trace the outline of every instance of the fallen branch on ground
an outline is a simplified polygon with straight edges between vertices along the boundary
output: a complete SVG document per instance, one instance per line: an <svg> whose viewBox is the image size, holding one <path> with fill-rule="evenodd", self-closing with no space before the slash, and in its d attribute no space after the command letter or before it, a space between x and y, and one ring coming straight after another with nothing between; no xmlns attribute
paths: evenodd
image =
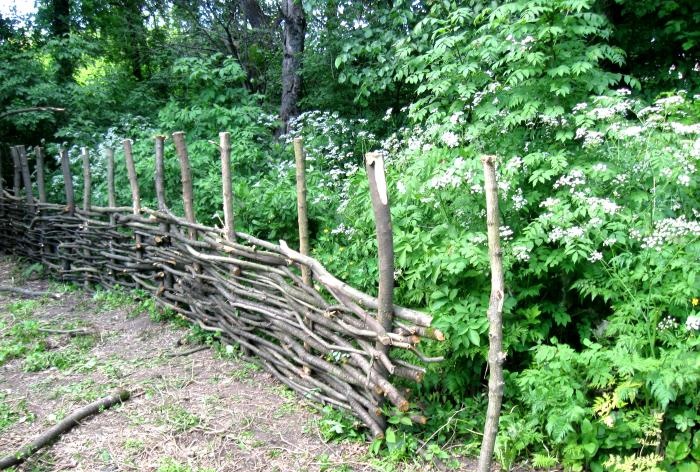
<svg viewBox="0 0 700 472"><path fill-rule="evenodd" d="M4 470L10 467L15 466L24 462L32 455L55 440L61 435L80 423L84 419L90 416L103 411L130 398L130 392L123 390L117 392L87 405L75 411L64 419L38 437L30 443L23 446L15 453L0 459L0 470Z"/></svg>
<svg viewBox="0 0 700 472"><path fill-rule="evenodd" d="M60 299L62 294L43 291L37 291L15 287L4 286L0 286L0 293L6 292L9 293L14 293L28 297L42 297L47 296L56 299Z"/></svg>
<svg viewBox="0 0 700 472"><path fill-rule="evenodd" d="M178 357L182 357L186 356L205 350L209 348L209 346L205 345L201 345L203 346L198 346L189 350L182 352L169 353L165 354L165 357L170 358Z"/></svg>
<svg viewBox="0 0 700 472"><path fill-rule="evenodd" d="M69 330L56 329L46 328L38 328L38 332L49 334L66 334L71 337L83 335L97 335L98 331L93 328L80 328Z"/></svg>

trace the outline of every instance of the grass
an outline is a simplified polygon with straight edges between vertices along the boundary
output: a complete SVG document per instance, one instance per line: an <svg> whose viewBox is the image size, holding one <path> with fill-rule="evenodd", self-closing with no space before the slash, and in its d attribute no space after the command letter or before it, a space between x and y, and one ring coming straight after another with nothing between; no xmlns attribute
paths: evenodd
<svg viewBox="0 0 700 472"><path fill-rule="evenodd" d="M161 408L160 423L167 425L177 432L183 433L191 430L200 425L201 419L181 406L179 405L166 405Z"/></svg>

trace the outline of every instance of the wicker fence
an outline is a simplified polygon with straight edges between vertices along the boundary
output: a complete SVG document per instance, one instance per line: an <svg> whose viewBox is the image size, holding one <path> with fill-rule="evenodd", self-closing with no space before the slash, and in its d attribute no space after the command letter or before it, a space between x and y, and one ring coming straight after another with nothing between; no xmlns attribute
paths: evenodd
<svg viewBox="0 0 700 472"><path fill-rule="evenodd" d="M187 150L183 133L173 134L181 167L185 217L177 217L168 208L163 189L164 136L155 137L155 182L159 209L141 208L130 140L124 141L124 152L133 200L130 208L115 205L113 152L107 151L109 207L91 206L91 182L88 150L83 149L83 208L76 208L67 151L60 151L65 184L66 204L46 203L42 149L36 149L36 162L29 162L23 145L12 148L15 181L12 189L0 188L0 250L42 263L58 279L111 288L117 286L145 289L155 296L159 304L174 311L208 331L219 333L226 341L238 344L248 355L255 355L270 373L293 390L319 404L329 404L350 411L367 426L375 437L383 436L386 422L381 410L386 401L404 412L410 408L404 393L391 382L398 377L420 383L425 363L443 360L424 356L417 347L422 338L443 341L443 334L431 327L431 317L421 312L393 305L393 250L391 246L391 227L381 155L368 154L366 162L378 236L380 275L378 297L367 295L338 280L308 254L308 238L306 234L304 166L301 144L296 143L301 253L290 248L282 241L277 245L233 230L229 136L225 132L220 135L225 221L224 229L197 224L192 206L192 187ZM409 353L397 357L396 349Z"/></svg>

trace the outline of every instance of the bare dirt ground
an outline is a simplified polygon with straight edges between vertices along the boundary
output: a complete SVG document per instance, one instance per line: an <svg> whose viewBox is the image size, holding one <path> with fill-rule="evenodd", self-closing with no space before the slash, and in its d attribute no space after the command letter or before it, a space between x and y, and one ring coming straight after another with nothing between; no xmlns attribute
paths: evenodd
<svg viewBox="0 0 700 472"><path fill-rule="evenodd" d="M177 346L189 331L171 324L154 322L128 304L106 310L87 292L75 291L64 294L61 300L41 299L29 315L43 326L54 328L94 327L99 331L88 344L83 343L76 363L27 373L28 359L20 356L0 365L0 401L21 412L15 422L0 432L0 455L11 453L76 409L119 388L125 388L135 394L129 401L89 418L17 469L23 471L57 471L61 470L98 472L137 471L180 472L239 471L393 470L400 471L434 470L432 466L422 462L394 464L371 457L366 442L326 443L319 430L319 414L302 399L285 388L264 371L244 360L224 358L210 348L187 356L168 357L191 349L191 345ZM47 352L63 353L76 352L76 340L68 336L51 334L45 338ZM7 308L20 299L13 295L0 294L0 342L11 327L14 318ZM17 266L7 259L0 259L0 285L13 285L18 272ZM49 282L42 280L21 281L23 287L38 290L49 290ZM474 463L462 463L461 470L473 470Z"/></svg>

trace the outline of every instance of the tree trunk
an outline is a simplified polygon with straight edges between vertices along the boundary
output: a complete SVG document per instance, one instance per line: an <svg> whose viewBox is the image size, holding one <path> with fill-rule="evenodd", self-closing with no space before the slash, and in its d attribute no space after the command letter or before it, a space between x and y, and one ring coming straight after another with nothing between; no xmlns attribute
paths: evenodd
<svg viewBox="0 0 700 472"><path fill-rule="evenodd" d="M306 27L306 19L301 0L280 0L280 9L284 23L283 42L282 83L282 92L280 112L281 123L280 134L288 133L290 120L298 114L297 104L302 83L300 69L304 47Z"/></svg>

